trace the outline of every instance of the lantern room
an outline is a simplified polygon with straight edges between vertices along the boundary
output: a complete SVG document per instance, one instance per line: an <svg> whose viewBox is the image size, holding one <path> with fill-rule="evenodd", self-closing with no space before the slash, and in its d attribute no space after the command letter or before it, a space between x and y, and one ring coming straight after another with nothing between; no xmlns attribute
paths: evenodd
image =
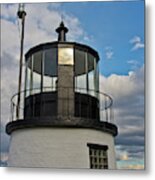
<svg viewBox="0 0 155 180"><path fill-rule="evenodd" d="M99 58L98 53L92 47L74 42L70 42L66 41L66 34L68 30L62 21L56 31L58 34L58 41L41 44L31 48L25 55L25 73L24 90L12 97L12 121L18 121L8 124L7 129L8 134L12 132L15 129L36 126L61 126L65 127L68 126L96 128L105 131L107 131L115 135L117 134L117 127L112 123L113 115L112 106L113 102L112 98L108 95L99 91L99 66L98 68ZM20 104L17 103L17 99L20 95Z"/></svg>
<svg viewBox="0 0 155 180"><path fill-rule="evenodd" d="M57 115L58 111L58 97L63 104L64 102L64 112L62 112L62 115L70 115L69 112L73 115L78 115L86 117L99 118L99 110L95 108L98 103L99 79L99 75L98 64L99 58L97 52L91 48L87 46L75 43L63 42L51 42L53 43L42 44L31 49L27 53L25 57L26 64L25 79L25 117L31 117L50 116ZM72 111L72 112L68 109L66 109L70 104L77 109ZM58 95L61 90L62 88L62 94L60 98ZM74 96L75 103L70 101ZM91 102L91 105L88 103ZM94 115L94 111L96 112Z"/></svg>

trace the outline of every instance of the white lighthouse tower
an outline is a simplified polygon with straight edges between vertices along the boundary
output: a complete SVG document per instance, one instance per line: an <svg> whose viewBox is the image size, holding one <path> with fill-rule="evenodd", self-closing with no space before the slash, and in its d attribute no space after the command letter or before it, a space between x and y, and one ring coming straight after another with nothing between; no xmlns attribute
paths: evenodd
<svg viewBox="0 0 155 180"><path fill-rule="evenodd" d="M97 52L87 45L66 41L66 33L69 31L62 21L56 31L58 34L58 41L41 44L31 48L25 55L25 84L24 91L21 91L12 98L12 113L13 111L12 121L7 124L6 131L11 137L8 166L15 167L41 167L64 168L81 168L104 169L115 169L116 165L114 145L114 138L117 134L117 127L112 121L113 117L112 110L112 98L106 94L99 92L99 70L98 66L99 60L99 56ZM20 103L17 99L20 94Z"/></svg>

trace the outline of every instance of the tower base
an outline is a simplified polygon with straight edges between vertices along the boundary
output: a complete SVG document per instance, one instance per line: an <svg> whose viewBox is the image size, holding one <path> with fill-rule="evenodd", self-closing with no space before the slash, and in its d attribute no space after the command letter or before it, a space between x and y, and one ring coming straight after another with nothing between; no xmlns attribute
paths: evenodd
<svg viewBox="0 0 155 180"><path fill-rule="evenodd" d="M16 130L11 133L11 140L10 144L9 155L8 166L15 167L40 167L63 168L90 168L90 150L88 144L95 144L107 146L108 150L107 149L108 169L116 169L115 153L114 148L114 138L112 134L98 130L87 128L63 128L57 127L51 128L43 128L36 127L38 128L29 128Z"/></svg>

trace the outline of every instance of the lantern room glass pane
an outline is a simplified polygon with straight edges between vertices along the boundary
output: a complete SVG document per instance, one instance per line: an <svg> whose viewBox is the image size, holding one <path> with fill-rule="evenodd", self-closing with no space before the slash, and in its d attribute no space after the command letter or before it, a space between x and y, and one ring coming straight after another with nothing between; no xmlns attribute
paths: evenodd
<svg viewBox="0 0 155 180"><path fill-rule="evenodd" d="M57 79L57 66L58 68L57 63L57 48L50 48L52 49L48 49L44 50L44 54L43 56L44 58L43 63L44 61L43 80L43 91L55 91L56 89L56 80L54 79Z"/></svg>
<svg viewBox="0 0 155 180"><path fill-rule="evenodd" d="M88 82L89 90L89 94L95 96L95 66L94 68L95 59L93 55L92 57L92 55L88 53Z"/></svg>
<svg viewBox="0 0 155 180"><path fill-rule="evenodd" d="M41 90L41 75L37 73L33 72L33 85L32 94L39 93Z"/></svg>
<svg viewBox="0 0 155 180"><path fill-rule="evenodd" d="M94 59L95 59L93 55L89 53L88 54L88 72L95 70L94 69Z"/></svg>
<svg viewBox="0 0 155 180"><path fill-rule="evenodd" d="M25 88L26 92L26 96L29 96L30 94L31 83L32 79L31 80L32 68L32 61L31 57L29 57L26 63L26 69L27 67L26 71L26 75L25 73L26 77L25 80L26 78L26 83L25 86L26 84Z"/></svg>
<svg viewBox="0 0 155 180"><path fill-rule="evenodd" d="M40 51L36 53L34 53L33 57L32 55L33 61L33 71L32 78L33 76L32 81L32 94L39 93L41 90L41 82L42 66L42 52Z"/></svg>
<svg viewBox="0 0 155 180"><path fill-rule="evenodd" d="M43 91L51 91L52 85L52 78L48 76L44 76L43 79Z"/></svg>
<svg viewBox="0 0 155 180"><path fill-rule="evenodd" d="M35 53L34 52L33 59L33 71L39 74L43 73L42 72L42 62L41 64L42 58L42 51L40 51Z"/></svg>
<svg viewBox="0 0 155 180"><path fill-rule="evenodd" d="M50 48L52 49L48 49L44 51L44 75L47 76L52 76L50 77L54 76L57 76L57 49L55 48Z"/></svg>
<svg viewBox="0 0 155 180"><path fill-rule="evenodd" d="M85 64L86 56L86 52L76 49L75 50L75 76L85 74L86 72L86 62Z"/></svg>
<svg viewBox="0 0 155 180"><path fill-rule="evenodd" d="M99 91L99 68L98 61L97 63L95 59L96 64L95 73L95 90L98 91Z"/></svg>
<svg viewBox="0 0 155 180"><path fill-rule="evenodd" d="M87 61L86 63L87 57L86 58L87 54L85 51L80 51L82 50L75 49L75 83L76 91L82 93L86 93L87 91L87 76L86 69Z"/></svg>
<svg viewBox="0 0 155 180"><path fill-rule="evenodd" d="M94 91L95 90L94 81L94 71L90 71L88 74L88 78L89 88L90 92L92 89Z"/></svg>
<svg viewBox="0 0 155 180"><path fill-rule="evenodd" d="M75 84L76 90L77 92L86 93L87 92L87 88L86 85L87 87L86 81L87 77L86 79L86 74L83 75L75 77Z"/></svg>
<svg viewBox="0 0 155 180"><path fill-rule="evenodd" d="M46 91L47 92L51 91L55 91L57 87L57 77L54 77L44 76L43 79L44 77L43 82L44 82L43 85L43 91L45 92Z"/></svg>

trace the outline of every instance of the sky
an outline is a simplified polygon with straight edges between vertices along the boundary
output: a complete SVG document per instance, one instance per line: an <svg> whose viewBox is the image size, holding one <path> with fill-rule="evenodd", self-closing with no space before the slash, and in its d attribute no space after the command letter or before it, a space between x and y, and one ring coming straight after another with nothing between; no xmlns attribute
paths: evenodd
<svg viewBox="0 0 155 180"><path fill-rule="evenodd" d="M117 124L119 133L115 140L116 147L117 169L144 169L144 152L145 148L144 135L145 135L144 128L144 73L145 69L144 54L145 44L144 33L144 1L124 1L102 2L58 3L46 3L34 4L32 3L24 5L27 13L25 25L25 32L24 53L32 47L38 44L46 42L54 41L58 38L55 30L58 26L62 17L66 26L70 29L67 35L67 41L74 41L86 44L98 51L100 58L100 91L105 92L113 97L114 101L115 123ZM3 4L1 7L1 140L2 144L1 149L1 161L5 166L8 155L8 150L9 138L5 133L5 124L9 121L11 116L10 111L10 97L17 92L17 88L19 55L20 35L21 29L20 22L17 17L16 13L18 8L18 4Z"/></svg>

